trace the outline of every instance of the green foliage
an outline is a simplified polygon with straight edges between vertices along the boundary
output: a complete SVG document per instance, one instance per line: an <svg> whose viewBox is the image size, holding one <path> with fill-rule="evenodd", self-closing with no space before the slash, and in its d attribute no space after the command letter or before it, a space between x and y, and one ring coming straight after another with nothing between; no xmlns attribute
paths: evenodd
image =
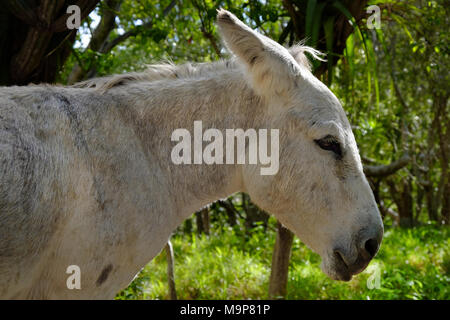
<svg viewBox="0 0 450 320"><path fill-rule="evenodd" d="M442 221L444 213L439 217L440 206L443 202L443 186L449 183L448 175L441 171L441 166L447 161L445 157L445 132L449 131L448 86L450 82L448 71L450 60L448 56L448 29L450 25L444 1L392 1L386 2L370 1L382 7L381 16L382 20L381 29L365 29L360 26L347 40L344 56L337 64L332 89L341 100L354 129L353 131L364 159L371 159L378 163L387 164L407 152L413 157L412 163L389 179L395 187L405 183L411 185L412 204L408 211L415 223L425 222L429 219ZM399 197L395 199L395 195L407 189L398 186L395 191L383 181L374 179L374 183L380 182L378 192L385 205L398 210Z"/></svg>
<svg viewBox="0 0 450 320"><path fill-rule="evenodd" d="M432 225L412 229L388 228L379 253L366 270L347 283L330 280L320 269L320 258L296 238L293 245L289 274L288 291L287 299L450 299L450 227L438 229ZM255 227L247 240L230 227L213 236L193 236L180 234L172 238L175 255L175 277L178 299L267 299L268 283L272 250L275 239L274 222L271 218L271 227L265 231L263 227ZM145 267L129 287L119 293L116 299L168 299L168 292L165 253L162 253ZM377 271L380 276L379 288L369 289L367 283Z"/></svg>

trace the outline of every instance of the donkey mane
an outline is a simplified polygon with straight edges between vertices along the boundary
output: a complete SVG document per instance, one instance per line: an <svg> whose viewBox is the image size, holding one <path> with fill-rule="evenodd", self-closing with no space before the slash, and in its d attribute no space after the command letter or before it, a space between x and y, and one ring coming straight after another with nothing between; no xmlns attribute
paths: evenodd
<svg viewBox="0 0 450 320"><path fill-rule="evenodd" d="M185 63L180 65L176 65L170 61L160 64L148 65L146 70L142 72L133 72L109 76L95 78L76 83L71 87L82 88L94 88L103 92L111 88L121 85L139 82L148 82L171 79L196 79L215 74L219 74L227 70L239 68L240 64L234 57L228 60L222 60L214 62L192 63ZM311 71L311 64L305 53L308 53L312 58L323 61L324 54L313 48L306 46L302 42L288 49L290 53L299 64Z"/></svg>

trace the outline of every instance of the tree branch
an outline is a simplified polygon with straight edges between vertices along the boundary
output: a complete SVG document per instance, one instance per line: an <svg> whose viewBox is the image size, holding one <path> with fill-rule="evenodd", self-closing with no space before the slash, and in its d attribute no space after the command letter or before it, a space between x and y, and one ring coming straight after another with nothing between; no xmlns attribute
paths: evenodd
<svg viewBox="0 0 450 320"><path fill-rule="evenodd" d="M85 19L94 9L100 0L80 0L75 4L81 8L81 21ZM50 29L50 31L55 32L62 32L67 30L67 20L70 16L72 14L66 13L65 14L58 18L55 22L51 24Z"/></svg>
<svg viewBox="0 0 450 320"><path fill-rule="evenodd" d="M177 0L172 0L170 4L163 10L163 14L162 15L163 17L167 16L176 4Z"/></svg>
<svg viewBox="0 0 450 320"><path fill-rule="evenodd" d="M218 46L215 38L213 34L209 32L207 32L202 26L202 34L203 34L205 38L209 40L214 50L220 59L221 57L222 59L222 55Z"/></svg>
<svg viewBox="0 0 450 320"><path fill-rule="evenodd" d="M153 25L153 21L150 21L145 24L138 26L133 29L128 31L103 45L100 50L101 53L106 53L110 51L116 46L120 43L133 36L135 36L139 34L143 30L147 29L151 29ZM176 5L177 0L173 0L163 11L162 16L163 17L167 16L170 12L172 8Z"/></svg>
<svg viewBox="0 0 450 320"><path fill-rule="evenodd" d="M92 36L88 45L88 48L94 51L99 51L106 41L106 40L115 26L115 18L123 0L105 0L102 4L102 16L100 21L98 25L92 33L91 31ZM85 70L80 63L74 64L74 66L68 78L67 82L70 84L77 82L84 78L88 70Z"/></svg>
<svg viewBox="0 0 450 320"><path fill-rule="evenodd" d="M292 20L290 20L287 25L283 30L278 40L278 43L283 44L287 38L291 30L292 30L293 24Z"/></svg>
<svg viewBox="0 0 450 320"><path fill-rule="evenodd" d="M390 215L395 221L398 226L399 222L400 218L398 213L397 212L390 208L385 206L384 203L380 202L379 205L380 210L383 214L383 216Z"/></svg>
<svg viewBox="0 0 450 320"><path fill-rule="evenodd" d="M124 0L107 0L102 3L103 13L102 17L99 24L93 32L88 47L89 48L94 51L98 51L107 39L111 31L116 27L115 19L123 1Z"/></svg>
<svg viewBox="0 0 450 320"><path fill-rule="evenodd" d="M99 51L102 53L106 53L109 52L116 46L120 43L133 36L135 36L141 32L145 29L151 29L153 25L152 21L148 22L148 23L138 26L133 29L128 31L121 35L108 42L107 42L101 47Z"/></svg>
<svg viewBox="0 0 450 320"><path fill-rule="evenodd" d="M394 173L404 167L409 163L411 159L408 153L406 153L402 156L398 160L394 161L388 165L368 165L364 166L364 173L365 173L367 177L385 177L390 175Z"/></svg>
<svg viewBox="0 0 450 320"><path fill-rule="evenodd" d="M283 0L283 5L288 12L290 17L293 24L294 31L299 39L302 37L300 29L300 24L298 20L298 15L291 1L289 0Z"/></svg>
<svg viewBox="0 0 450 320"><path fill-rule="evenodd" d="M29 7L27 2L22 0L6 0L5 3L6 8L15 16L25 23L29 25L37 25L39 20L38 16L36 14L33 9Z"/></svg>

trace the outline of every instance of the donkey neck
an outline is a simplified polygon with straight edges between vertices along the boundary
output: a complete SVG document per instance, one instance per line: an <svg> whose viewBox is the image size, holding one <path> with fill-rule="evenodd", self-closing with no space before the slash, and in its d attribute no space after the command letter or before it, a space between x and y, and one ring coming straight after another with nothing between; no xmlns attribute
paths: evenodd
<svg viewBox="0 0 450 320"><path fill-rule="evenodd" d="M119 87L115 91L122 101L121 105L126 111L127 117L131 119L139 138L144 146L144 150L150 155L152 170L160 170L167 181L167 190L174 202L175 208L185 218L202 207L218 199L223 198L237 191L244 191L241 172L242 165L230 164L183 164L177 165L172 162L171 152L176 142L171 141L172 132L176 129L181 128L187 129L191 134L193 149L194 121L202 121L203 131L210 128L221 130L225 141L225 130L241 128L245 130L251 128L256 130L265 126L265 105L247 84L241 71L233 69L228 71L192 79L179 79L137 83ZM203 149L209 142L203 142Z"/></svg>

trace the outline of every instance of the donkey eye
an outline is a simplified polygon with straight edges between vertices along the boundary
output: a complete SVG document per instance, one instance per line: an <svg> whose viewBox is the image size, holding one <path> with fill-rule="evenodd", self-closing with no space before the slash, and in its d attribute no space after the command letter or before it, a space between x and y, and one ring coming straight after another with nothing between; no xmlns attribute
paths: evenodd
<svg viewBox="0 0 450 320"><path fill-rule="evenodd" d="M315 140L314 141L318 146L324 150L331 151L335 153L338 157L339 159L342 158L342 152L340 144L333 136L327 136L323 138Z"/></svg>

